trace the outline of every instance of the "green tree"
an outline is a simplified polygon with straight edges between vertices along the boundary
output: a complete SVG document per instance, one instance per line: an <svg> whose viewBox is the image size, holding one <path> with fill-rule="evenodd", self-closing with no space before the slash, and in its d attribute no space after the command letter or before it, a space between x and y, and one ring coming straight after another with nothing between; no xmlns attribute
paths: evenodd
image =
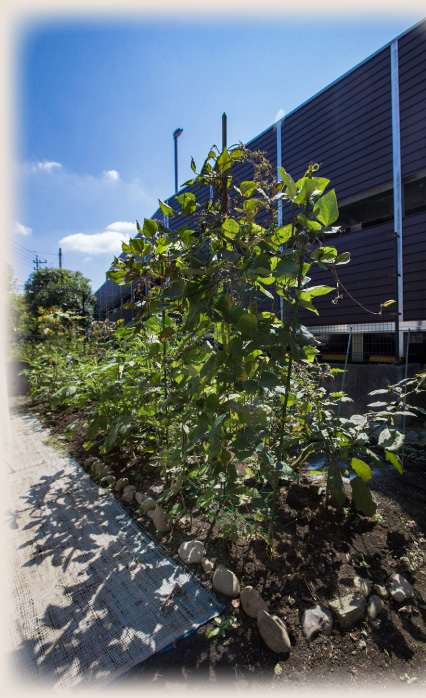
<svg viewBox="0 0 426 698"><path fill-rule="evenodd" d="M59 308L64 311L69 311L76 315L80 315L88 322L93 319L96 298L92 293L89 280L78 271L74 271L58 268L45 268L33 272L29 277L25 285L25 301L29 314L34 320L38 318L40 308L47 310L54 307Z"/></svg>
<svg viewBox="0 0 426 698"><path fill-rule="evenodd" d="M12 268L8 265L6 293L8 328L8 356L12 359L21 359L20 349L22 344L27 338L29 334L29 327L28 314L23 295L18 293L16 279L14 278Z"/></svg>

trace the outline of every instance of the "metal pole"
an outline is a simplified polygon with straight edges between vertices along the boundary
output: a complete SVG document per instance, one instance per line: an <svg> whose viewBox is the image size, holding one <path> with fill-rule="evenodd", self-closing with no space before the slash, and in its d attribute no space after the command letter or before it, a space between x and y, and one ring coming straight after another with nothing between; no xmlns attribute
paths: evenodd
<svg viewBox="0 0 426 698"><path fill-rule="evenodd" d="M59 268L62 268L62 251L60 247L59 250Z"/></svg>
<svg viewBox="0 0 426 698"><path fill-rule="evenodd" d="M224 150L227 146L227 118L226 113L223 113L222 118L222 150Z"/></svg>
<svg viewBox="0 0 426 698"><path fill-rule="evenodd" d="M174 154L175 174L175 193L179 192L178 191L178 172L177 145L177 138L175 138L174 141Z"/></svg>
<svg viewBox="0 0 426 698"><path fill-rule="evenodd" d="M282 155L281 132L281 121L279 121L277 125L277 141L276 145L277 151L277 181L281 181L281 175L278 168L282 166ZM281 226L283 221L283 213L282 198L278 202L278 217L277 221L279 226ZM284 300L282 296L279 297L280 307L280 318L282 323L284 323ZM280 248L280 252L282 252L285 246L284 243Z"/></svg>
<svg viewBox="0 0 426 698"><path fill-rule="evenodd" d="M409 343L410 335L410 329L408 329L407 336L406 350L405 365L405 381L407 380L408 370ZM402 468L404 463L404 447L405 445L403 441L401 456L401 462ZM404 413L403 418L403 423L402 432L405 436L405 425L406 417ZM403 410L405 414L406 400L406 396L404 392ZM403 389L406 390L406 385Z"/></svg>
<svg viewBox="0 0 426 698"><path fill-rule="evenodd" d="M344 391L345 380L347 370L348 360L350 350L352 334L352 327L351 325L350 329L346 354L344 372L342 379L341 393L342 392ZM341 402L339 402L338 412L337 417L341 416L340 415L340 410Z"/></svg>

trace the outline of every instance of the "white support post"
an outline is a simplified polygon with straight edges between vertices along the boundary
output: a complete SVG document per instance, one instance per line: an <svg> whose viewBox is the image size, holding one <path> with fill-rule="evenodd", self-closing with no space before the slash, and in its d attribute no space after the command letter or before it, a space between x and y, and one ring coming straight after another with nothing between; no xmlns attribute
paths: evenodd
<svg viewBox="0 0 426 698"><path fill-rule="evenodd" d="M391 65L391 94L392 116L392 140L393 162L393 190L394 212L394 230L397 235L397 277L399 322L402 323L404 319L403 294L403 251L402 208L402 185L401 162L400 117L399 84L398 45L397 39L392 42L390 47ZM399 329L399 355L401 359L405 354L405 348L403 338L403 331Z"/></svg>

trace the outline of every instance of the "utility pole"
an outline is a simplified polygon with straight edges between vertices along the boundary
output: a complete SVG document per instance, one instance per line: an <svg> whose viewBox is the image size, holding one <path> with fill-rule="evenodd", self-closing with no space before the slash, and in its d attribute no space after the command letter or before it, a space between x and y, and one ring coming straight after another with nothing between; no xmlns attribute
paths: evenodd
<svg viewBox="0 0 426 698"><path fill-rule="evenodd" d="M175 193L177 193L179 188L178 185L178 156L177 141L178 137L182 134L183 130L184 129L178 128L174 131L173 135L174 143L174 155L175 177Z"/></svg>
<svg viewBox="0 0 426 698"><path fill-rule="evenodd" d="M59 250L59 268L62 268L62 251L60 247Z"/></svg>
<svg viewBox="0 0 426 698"><path fill-rule="evenodd" d="M227 146L227 118L226 113L223 113L222 118L222 150L224 150Z"/></svg>
<svg viewBox="0 0 426 698"><path fill-rule="evenodd" d="M33 263L37 266L35 268L37 272L39 268L39 265L46 263L47 263L47 260L41 260L36 253L36 257L34 261L33 259Z"/></svg>

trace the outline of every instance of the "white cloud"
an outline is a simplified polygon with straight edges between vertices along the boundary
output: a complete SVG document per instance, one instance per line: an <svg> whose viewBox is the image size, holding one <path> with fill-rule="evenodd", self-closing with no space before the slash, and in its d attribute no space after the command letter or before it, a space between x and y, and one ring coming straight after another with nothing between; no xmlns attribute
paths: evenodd
<svg viewBox="0 0 426 698"><path fill-rule="evenodd" d="M44 161L42 162L40 161L36 163L32 163L26 164L30 172L37 172L42 171L50 173L56 169L60 169L63 167L60 163L53 161Z"/></svg>
<svg viewBox="0 0 426 698"><path fill-rule="evenodd" d="M104 171L104 175L106 175L109 180L115 181L119 180L120 176L118 172L115 170Z"/></svg>
<svg viewBox="0 0 426 698"><path fill-rule="evenodd" d="M14 232L19 235L28 236L32 234L32 229L29 227L27 227L20 223L16 221L15 224L14 228Z"/></svg>
<svg viewBox="0 0 426 698"><path fill-rule="evenodd" d="M280 108L277 113L274 119L274 123L275 123L280 120L285 116L285 111L281 108Z"/></svg>
<svg viewBox="0 0 426 698"><path fill-rule="evenodd" d="M62 238L59 243L63 248L69 251L86 253L94 255L102 255L106 254L113 255L117 255L121 254L121 244L123 241L128 242L129 238L129 234L121 232L107 230L101 233L87 234L81 233L71 234Z"/></svg>
<svg viewBox="0 0 426 698"><path fill-rule="evenodd" d="M113 223L106 226L106 230L119 231L121 232L128 231L136 234L137 230L136 229L136 222L118 221Z"/></svg>
<svg viewBox="0 0 426 698"><path fill-rule="evenodd" d="M86 257L81 260L83 264L84 263L88 263L91 262L93 258L89 256L90 257Z"/></svg>

